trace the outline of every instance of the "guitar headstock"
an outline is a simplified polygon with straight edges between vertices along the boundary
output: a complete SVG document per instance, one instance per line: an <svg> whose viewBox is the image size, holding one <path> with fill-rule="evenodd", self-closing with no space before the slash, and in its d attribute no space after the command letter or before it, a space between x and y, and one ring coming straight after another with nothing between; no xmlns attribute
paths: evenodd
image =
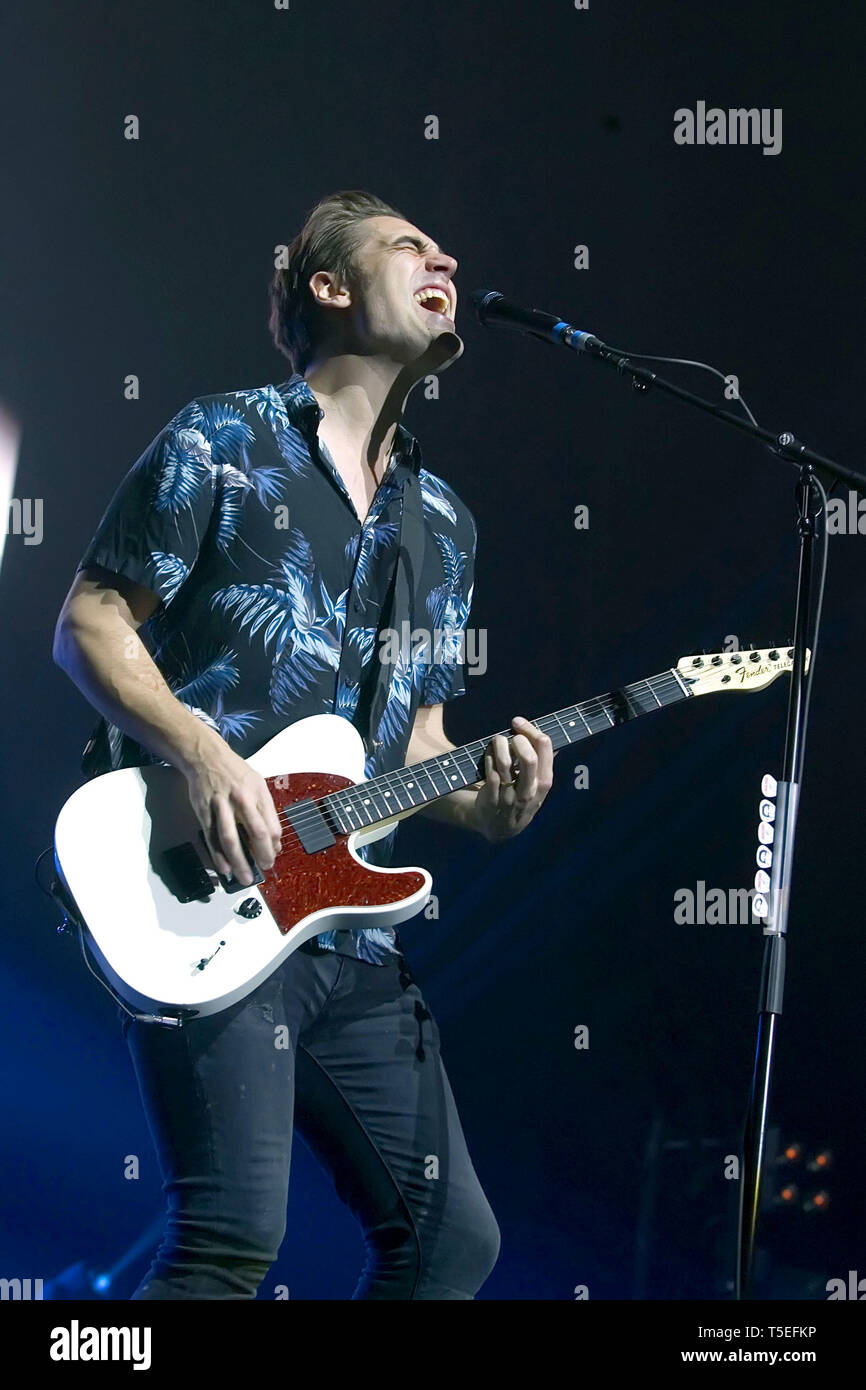
<svg viewBox="0 0 866 1390"><path fill-rule="evenodd" d="M767 686L783 673L791 671L793 663L793 647L774 648L699 655L680 658L675 669L694 696L712 692L735 689L757 690ZM807 648L804 666L808 672L811 653Z"/></svg>

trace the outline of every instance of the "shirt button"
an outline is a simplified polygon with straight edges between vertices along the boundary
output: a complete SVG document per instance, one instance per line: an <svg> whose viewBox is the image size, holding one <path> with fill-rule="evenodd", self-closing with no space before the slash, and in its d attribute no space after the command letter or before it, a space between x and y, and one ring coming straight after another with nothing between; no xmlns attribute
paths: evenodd
<svg viewBox="0 0 866 1390"><path fill-rule="evenodd" d="M362 611L363 605L359 598L355 598L352 605L354 613L358 613Z"/></svg>

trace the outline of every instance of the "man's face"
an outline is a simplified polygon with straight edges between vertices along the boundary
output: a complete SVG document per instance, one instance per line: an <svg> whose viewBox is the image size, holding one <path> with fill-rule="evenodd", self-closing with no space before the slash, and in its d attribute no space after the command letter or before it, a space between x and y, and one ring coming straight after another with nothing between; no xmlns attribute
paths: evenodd
<svg viewBox="0 0 866 1390"><path fill-rule="evenodd" d="M453 351L444 354L447 343L443 343L443 365L463 350L455 329L457 294L452 280L458 262L412 224L396 217L379 216L365 219L359 228L363 239L354 259L358 282L345 311L351 316L348 349L385 356L405 365L431 357L432 343L443 334L449 334Z"/></svg>

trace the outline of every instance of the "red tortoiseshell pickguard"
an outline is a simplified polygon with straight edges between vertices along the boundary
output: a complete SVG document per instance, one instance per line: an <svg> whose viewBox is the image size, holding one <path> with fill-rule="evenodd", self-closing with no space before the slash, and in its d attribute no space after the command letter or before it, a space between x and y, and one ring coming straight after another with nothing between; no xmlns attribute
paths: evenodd
<svg viewBox="0 0 866 1390"><path fill-rule="evenodd" d="M356 861L347 849L348 835L338 835L335 845L314 853L306 853L291 825L284 824L281 850L272 869L268 871L259 889L283 935L310 913L330 907L388 904L403 900L417 892L424 884L423 876L415 871L381 874ZM266 780L278 812L300 801L336 792L354 784L348 779L336 774L296 773Z"/></svg>

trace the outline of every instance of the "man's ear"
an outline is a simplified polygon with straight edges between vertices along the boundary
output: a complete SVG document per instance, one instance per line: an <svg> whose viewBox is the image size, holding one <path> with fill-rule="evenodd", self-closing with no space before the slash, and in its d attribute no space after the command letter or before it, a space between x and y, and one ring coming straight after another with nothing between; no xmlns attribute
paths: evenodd
<svg viewBox="0 0 866 1390"><path fill-rule="evenodd" d="M313 274L308 282L311 293L317 306L327 308L331 306L346 307L351 303L351 294L347 286L338 284L330 273L323 271L318 271Z"/></svg>

